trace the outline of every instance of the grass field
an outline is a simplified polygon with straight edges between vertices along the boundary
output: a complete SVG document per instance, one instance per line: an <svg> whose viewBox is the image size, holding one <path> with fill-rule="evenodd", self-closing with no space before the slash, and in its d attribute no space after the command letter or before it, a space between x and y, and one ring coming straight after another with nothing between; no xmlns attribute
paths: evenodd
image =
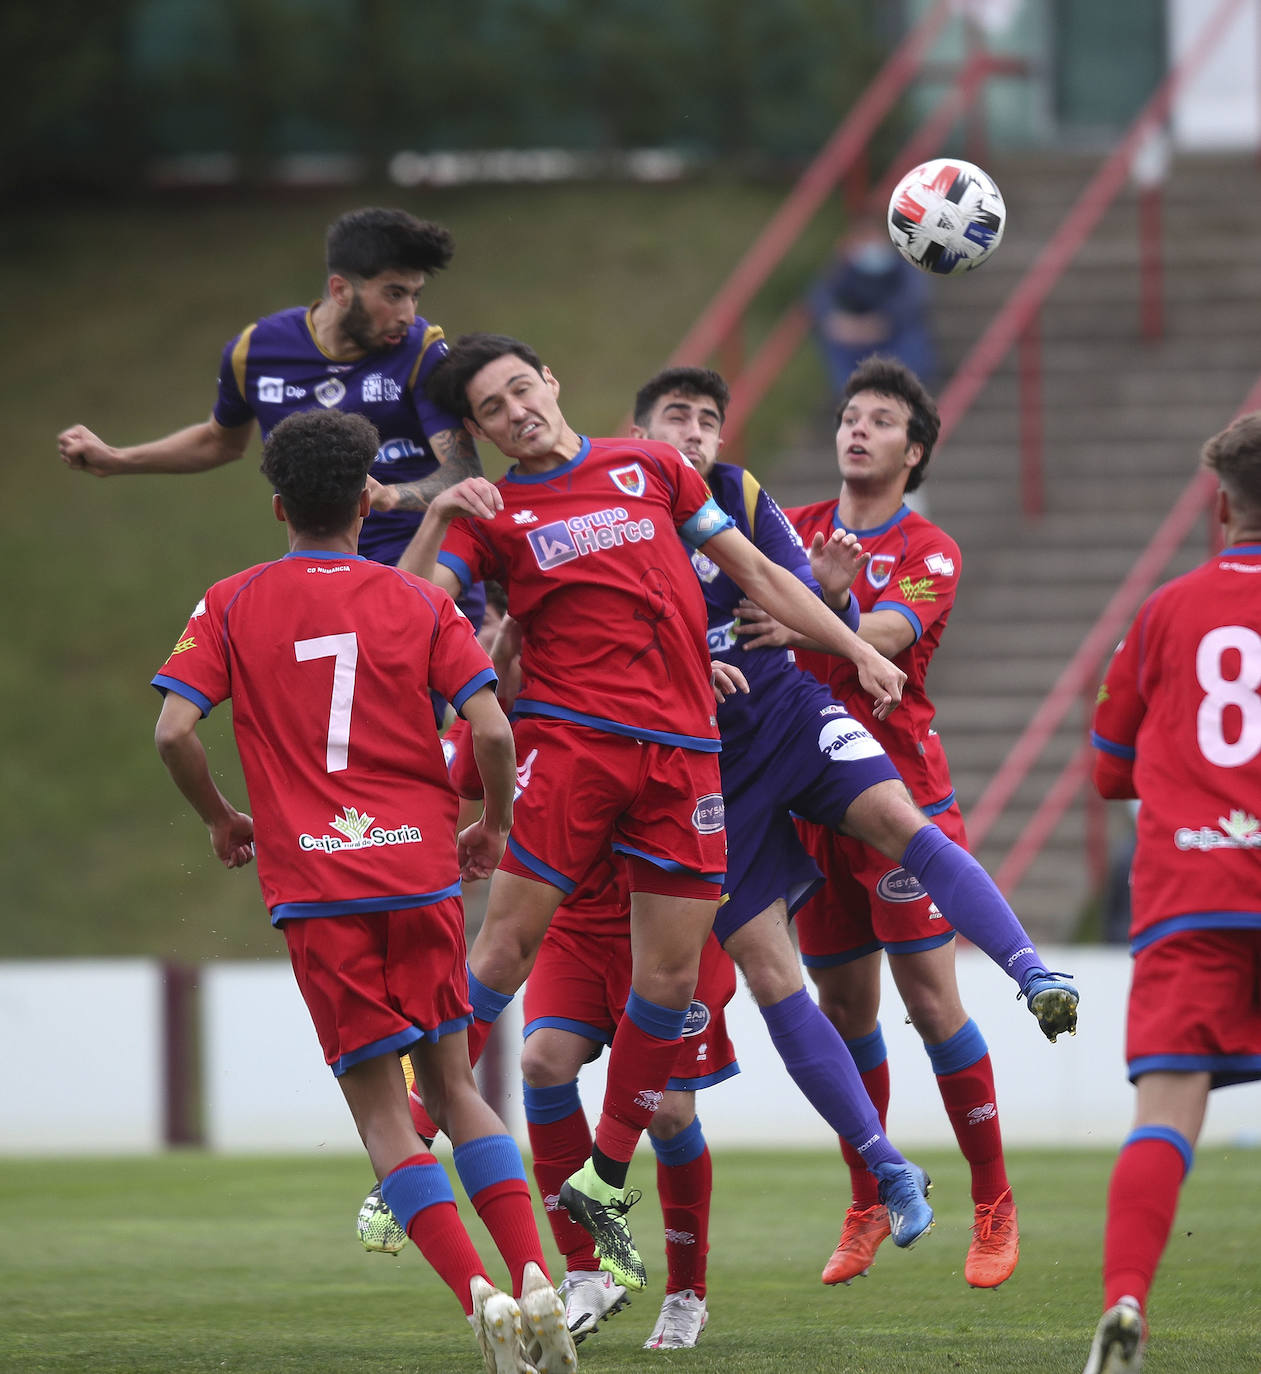
<svg viewBox="0 0 1261 1374"><path fill-rule="evenodd" d="M358 1158L247 1158L175 1153L149 1160L0 1161L0 1368L30 1374L167 1374L172 1371L247 1374L475 1374L481 1363L453 1299L411 1247L396 1259L364 1254L354 1237L354 1214L369 1177ZM649 1267L649 1289L579 1348L586 1371L685 1370L695 1374L913 1374L1050 1374L1081 1370L1098 1312L1102 1219L1111 1152L1015 1152L1008 1162L1022 1212L1022 1260L1013 1279L995 1293L969 1290L961 1277L971 1215L964 1167L956 1155L917 1153L935 1178L936 1230L907 1253L885 1245L870 1276L846 1288L824 1289L817 1274L835 1242L841 1202L839 1160L829 1154L728 1151L717 1154L709 1279L710 1326L696 1351L643 1352L659 1302L664 1268L650 1157L638 1156L631 1178L647 1192L631 1219ZM1261 1204L1261 1151L1203 1149L1190 1178L1153 1300L1148 1374L1255 1374L1261 1366L1261 1270L1254 1222ZM470 1227L497 1280L503 1269L476 1220Z"/></svg>

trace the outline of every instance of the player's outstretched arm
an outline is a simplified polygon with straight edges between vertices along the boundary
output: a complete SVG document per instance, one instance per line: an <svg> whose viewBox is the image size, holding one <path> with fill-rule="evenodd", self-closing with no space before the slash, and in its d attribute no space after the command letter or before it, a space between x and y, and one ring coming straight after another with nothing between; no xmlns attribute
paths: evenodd
<svg viewBox="0 0 1261 1374"><path fill-rule="evenodd" d="M855 663L862 687L873 699L876 719L883 719L900 703L904 673L847 627L831 610L820 602L792 573L769 560L739 531L728 527L704 542L703 552L736 582L748 598L766 608L788 627Z"/></svg>
<svg viewBox="0 0 1261 1374"><path fill-rule="evenodd" d="M243 457L253 428L253 421L229 428L221 425L213 418L147 443L126 447L115 447L106 444L92 431L81 425L72 426L57 437L60 457L70 467L100 477L138 473L182 474L206 471Z"/></svg>
<svg viewBox="0 0 1261 1374"><path fill-rule="evenodd" d="M460 833L457 843L461 874L466 879L489 878L502 858L512 821L516 774L516 753L511 727L491 687L486 686L474 693L463 705L462 714L469 724L474 757L483 786L484 807L481 817Z"/></svg>
<svg viewBox="0 0 1261 1374"><path fill-rule="evenodd" d="M160 756L178 788L209 829L212 847L217 857L229 868L243 867L254 858L254 830L251 816L235 809L222 794L212 779L203 745L195 732L201 709L176 692L167 692L155 730L155 743Z"/></svg>
<svg viewBox="0 0 1261 1374"><path fill-rule="evenodd" d="M398 510L425 511L437 494L467 478L483 476L483 468L471 435L462 427L444 430L429 437L429 442L440 467L424 478L411 482L393 484L371 483L373 509L380 511Z"/></svg>

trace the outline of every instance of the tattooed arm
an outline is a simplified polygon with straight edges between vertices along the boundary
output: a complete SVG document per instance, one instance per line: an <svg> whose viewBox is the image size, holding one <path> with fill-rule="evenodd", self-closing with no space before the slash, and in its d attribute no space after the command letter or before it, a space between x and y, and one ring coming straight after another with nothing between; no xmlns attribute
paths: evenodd
<svg viewBox="0 0 1261 1374"><path fill-rule="evenodd" d="M465 428L442 430L429 437L429 443L440 466L427 477L411 482L395 484L384 484L369 480L373 509L380 511L397 510L424 511L437 493L469 477L483 475L482 465L472 438Z"/></svg>

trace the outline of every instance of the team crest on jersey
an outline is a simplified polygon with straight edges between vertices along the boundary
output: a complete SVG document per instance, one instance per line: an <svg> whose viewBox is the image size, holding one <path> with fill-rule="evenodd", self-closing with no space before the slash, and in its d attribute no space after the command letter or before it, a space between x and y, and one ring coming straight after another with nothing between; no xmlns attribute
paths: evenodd
<svg viewBox="0 0 1261 1374"><path fill-rule="evenodd" d="M314 395L321 405L327 408L335 407L346 395L346 389L344 383L337 378L329 377L314 388Z"/></svg>
<svg viewBox="0 0 1261 1374"><path fill-rule="evenodd" d="M633 497L641 497L646 489L646 481L644 473L640 465L636 462L622 467L610 470L609 475L615 486L626 495Z"/></svg>
<svg viewBox="0 0 1261 1374"><path fill-rule="evenodd" d="M893 903L910 903L918 900L925 895L925 891L917 879L903 868L899 867L884 874L877 884L877 893L883 900Z"/></svg>
<svg viewBox="0 0 1261 1374"><path fill-rule="evenodd" d="M871 586L879 590L887 586L896 562L896 556L891 554L874 554L867 566L866 577Z"/></svg>
<svg viewBox="0 0 1261 1374"><path fill-rule="evenodd" d="M701 552L693 551L691 558L694 569L699 579L706 584L713 583L720 571L719 567Z"/></svg>
<svg viewBox="0 0 1261 1374"><path fill-rule="evenodd" d="M692 1037L703 1033L710 1024L711 1013L706 1004L698 1000L693 1000L686 1012L682 1033L683 1037Z"/></svg>

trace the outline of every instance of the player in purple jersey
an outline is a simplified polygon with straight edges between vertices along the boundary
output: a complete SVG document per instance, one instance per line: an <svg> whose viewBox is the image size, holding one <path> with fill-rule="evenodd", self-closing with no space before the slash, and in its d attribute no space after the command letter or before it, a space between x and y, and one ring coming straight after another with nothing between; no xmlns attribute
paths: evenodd
<svg viewBox="0 0 1261 1374"><path fill-rule="evenodd" d="M726 861L704 604L683 541L697 546L811 635L820 634L839 654L853 654L882 715L895 706L901 682L793 577L761 555L715 505L702 479L675 448L661 442L583 438L569 426L558 404L559 383L529 346L503 336L477 335L461 338L430 383L436 399L516 462L499 484L473 478L437 496L402 564L456 590L465 578L494 577L507 590L509 611L523 628L522 692L516 700L518 752L540 751L520 789L508 851L492 881L487 916L470 952L470 992L476 1021L490 1025L525 980L552 914L608 842L628 856L633 958L631 994L611 1047L606 1094L590 1161L561 1188L561 1204L596 1237L602 1265L625 1287L641 1289L647 1277L625 1220L627 1166L674 1064Z"/></svg>
<svg viewBox="0 0 1261 1374"><path fill-rule="evenodd" d="M920 812L881 745L815 678L799 669L783 646L755 644L738 634L735 620L744 595L736 582L698 552L692 556L707 603L711 655L728 656L747 678L751 691L723 702L717 712L724 747L720 760L729 842L725 898L714 925L718 938L744 973L787 1067L817 1109L858 1152L860 1163L874 1174L867 1122L880 1120L849 1052L832 1023L808 996L786 926L794 907L818 882L818 871L801 846L791 817L798 815L864 841L917 876L949 921L956 923L1023 988L1048 975L1031 941L984 871ZM852 534L817 535L809 557L783 513L747 471L717 461L728 392L721 376L701 368L668 368L646 383L635 399L635 433L675 443L707 479L719 504L763 551L820 594L811 566L817 561L832 603L857 618L857 600L833 582L817 552L837 541L859 551L850 567L850 580L866 559ZM1073 1029L1077 992L1061 982L1059 992L1032 1005L1045 1032Z"/></svg>
<svg viewBox="0 0 1261 1374"><path fill-rule="evenodd" d="M75 425L58 435L59 454L68 466L101 477L132 473L196 473L242 458L257 419L264 439L279 420L296 411L332 408L365 414L382 438L371 473L372 512L364 527L359 551L375 561L395 563L414 532L430 498L444 487L482 470L471 438L459 419L436 408L425 396L424 381L447 351L442 329L417 315L418 299L429 275L447 266L455 249L448 230L399 210L364 208L347 213L328 227L326 243L327 285L320 301L260 318L227 343L221 361L218 396L210 418L153 441L125 447L109 446L85 426Z"/></svg>

